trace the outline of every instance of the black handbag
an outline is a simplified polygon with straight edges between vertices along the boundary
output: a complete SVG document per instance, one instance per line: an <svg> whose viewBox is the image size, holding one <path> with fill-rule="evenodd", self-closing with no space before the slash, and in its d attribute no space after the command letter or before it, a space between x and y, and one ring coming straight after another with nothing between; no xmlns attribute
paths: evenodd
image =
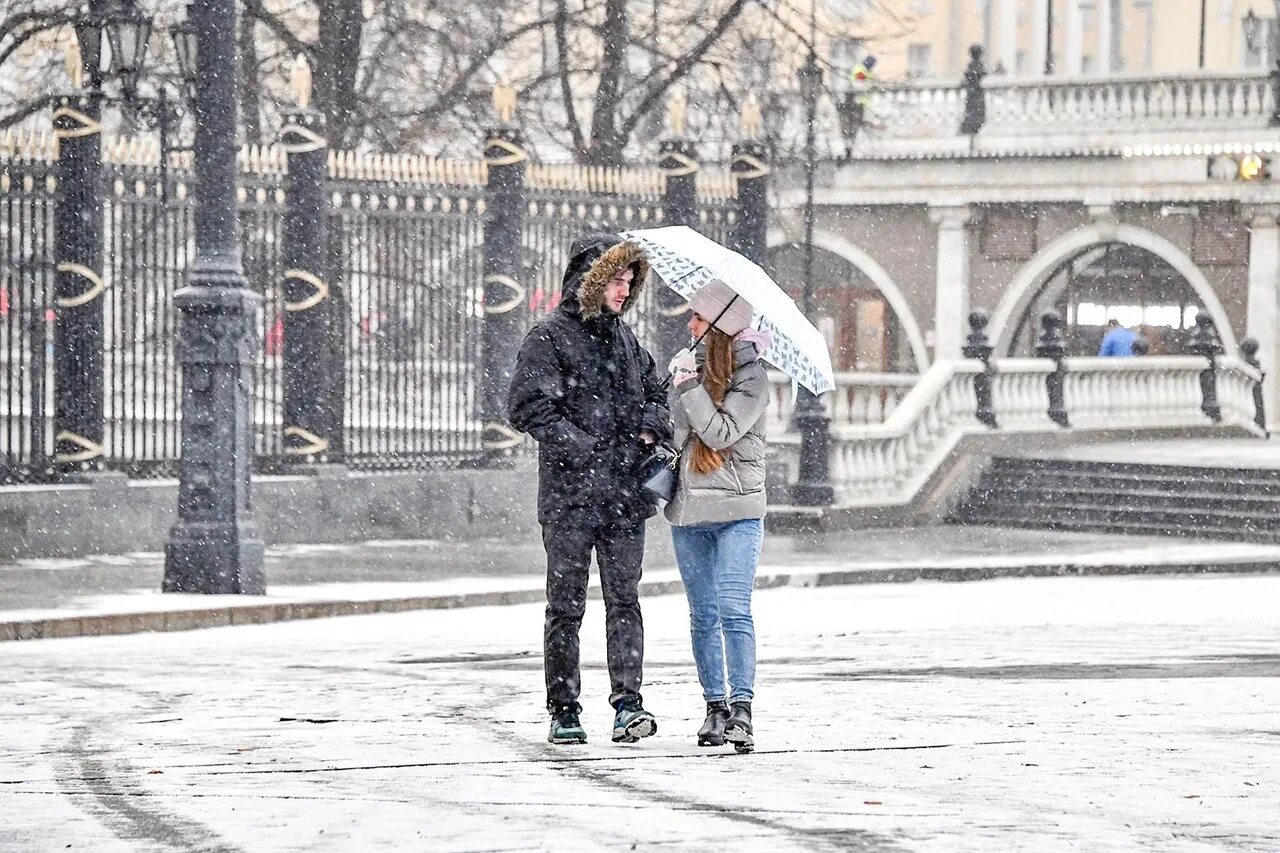
<svg viewBox="0 0 1280 853"><path fill-rule="evenodd" d="M652 454L640 464L640 477L643 491L652 500L670 502L674 496L678 479L679 453L673 449L664 445L659 445Z"/></svg>

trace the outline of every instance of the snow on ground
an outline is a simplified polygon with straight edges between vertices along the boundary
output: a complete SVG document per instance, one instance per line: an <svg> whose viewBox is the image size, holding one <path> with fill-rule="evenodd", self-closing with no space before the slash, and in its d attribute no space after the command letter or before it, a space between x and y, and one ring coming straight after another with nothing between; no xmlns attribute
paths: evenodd
<svg viewBox="0 0 1280 853"><path fill-rule="evenodd" d="M660 717L659 735L630 747L610 745L601 604L592 600L583 633L587 747L546 745L540 653L541 606L475 608L164 634L4 644L0 653L0 849L187 850L1088 850L1280 850L1280 628L1275 619L1280 577L1014 579L960 585L931 583L766 591L756 596L761 655L756 755L742 756L692 745L703 711L688 647L686 611L680 595L647 600L646 704Z"/></svg>

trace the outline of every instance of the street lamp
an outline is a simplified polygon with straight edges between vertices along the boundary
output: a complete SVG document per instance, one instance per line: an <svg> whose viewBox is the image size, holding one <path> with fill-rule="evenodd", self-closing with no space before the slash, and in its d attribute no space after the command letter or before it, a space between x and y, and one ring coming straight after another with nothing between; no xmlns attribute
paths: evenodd
<svg viewBox="0 0 1280 853"><path fill-rule="evenodd" d="M197 35L191 20L191 8L189 5L187 18L169 28L180 72L184 81L189 85L193 85L197 72Z"/></svg>
<svg viewBox="0 0 1280 853"><path fill-rule="evenodd" d="M105 29L110 48L110 72L121 81L125 101L130 102L135 99L137 82L146 60L146 54L152 28L152 19L136 8L128 7L113 11L105 21Z"/></svg>
<svg viewBox="0 0 1280 853"><path fill-rule="evenodd" d="M829 506L835 500L829 480L829 444L828 421L824 406L817 395L800 385L796 391L795 420L801 439L798 481L792 493L793 503L803 506ZM814 199L816 166L815 129L817 101L822 83L822 72L816 57L816 0L811 5L809 50L806 60L798 72L798 84L806 109L804 239L802 311L811 318L813 312L814 220Z"/></svg>
<svg viewBox="0 0 1280 853"><path fill-rule="evenodd" d="M260 350L256 325L263 298L249 288L243 270L237 231L237 25L235 0L198 0L188 8L195 39L195 169L196 173L195 254L185 285L173 297L180 314L177 351L182 373L181 440L177 523L172 527L165 551L163 591L214 594L265 594L264 545L259 537L252 512L250 469L253 451L252 405L255 363Z"/></svg>

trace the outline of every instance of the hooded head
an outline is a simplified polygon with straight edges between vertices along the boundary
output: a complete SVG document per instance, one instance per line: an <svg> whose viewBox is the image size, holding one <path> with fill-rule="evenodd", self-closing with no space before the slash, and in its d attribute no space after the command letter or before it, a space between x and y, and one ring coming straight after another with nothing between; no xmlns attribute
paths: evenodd
<svg viewBox="0 0 1280 853"><path fill-rule="evenodd" d="M588 320L600 315L603 308L606 286L618 274L630 266L634 274L629 294L623 304L621 313L626 313L638 299L650 269L644 250L636 243L625 241L615 233L594 233L576 240L571 248L570 255L563 282L562 303L571 310L576 307L583 318Z"/></svg>

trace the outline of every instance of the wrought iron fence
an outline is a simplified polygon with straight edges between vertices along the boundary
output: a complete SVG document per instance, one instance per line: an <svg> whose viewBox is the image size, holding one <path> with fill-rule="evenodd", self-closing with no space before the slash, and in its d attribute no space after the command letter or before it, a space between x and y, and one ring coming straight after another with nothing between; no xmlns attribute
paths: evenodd
<svg viewBox="0 0 1280 853"><path fill-rule="evenodd" d="M3 411L0 427L3 450L0 461L8 481L38 478L53 452L52 434L49 428L53 415L52 370L54 265L51 257L56 180L52 171L53 149L51 137L18 140L8 136L0 148L4 163L0 173L0 407Z"/></svg>
<svg viewBox="0 0 1280 853"><path fill-rule="evenodd" d="M283 148L244 149L239 190L242 261L251 287L263 295L261 353L255 377L255 467L262 472L295 463L335 457L361 469L437 465L478 459L486 449L481 395L482 329L486 316L483 267L487 169L484 162L447 162L415 157L329 153L325 191L329 254L327 295L338 318L337 375L326 379L341 386L342 442L336 453L299 454L286 443L285 275L286 157ZM74 468L118 470L135 477L174 476L180 451L181 394L173 298L194 259L193 172L190 154L173 155L163 168L155 145L120 139L103 143L99 198L102 205L103 418L100 456L69 466L56 458L55 303L57 148L48 136L0 139L0 442L0 483L55 479ZM527 210L519 239L521 257L510 259L524 282L514 328L519 333L557 304L569 243L583 232L664 225L664 177L658 168L588 169L571 166L528 166L523 189ZM700 174L696 222L709 237L728 242L738 214L734 183L728 174ZM660 313L651 287L633 318L642 341L655 342Z"/></svg>

